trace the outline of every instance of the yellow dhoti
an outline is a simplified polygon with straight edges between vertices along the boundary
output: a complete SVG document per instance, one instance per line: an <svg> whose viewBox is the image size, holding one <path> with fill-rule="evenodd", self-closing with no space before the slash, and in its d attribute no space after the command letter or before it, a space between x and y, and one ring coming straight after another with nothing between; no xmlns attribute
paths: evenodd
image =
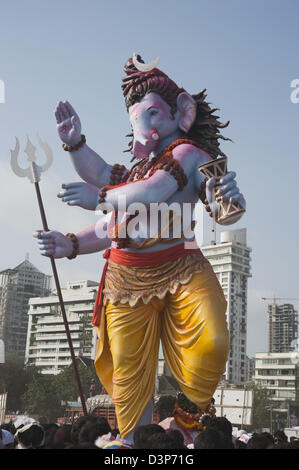
<svg viewBox="0 0 299 470"><path fill-rule="evenodd" d="M113 303L108 299L102 309L101 324L95 327L99 338L95 363L96 370L100 380L114 401L118 424L122 438L132 431L140 419L153 393L160 339L162 343L164 358L174 377L187 397L203 410L208 406L225 368L229 347L229 340L225 313L227 304L219 282L210 264L206 260L203 265L183 282L178 283L170 276L170 288L163 296L159 290L145 302L141 294L134 306L118 301ZM133 268L136 279L143 280L145 268ZM158 288L153 284L153 291Z"/></svg>

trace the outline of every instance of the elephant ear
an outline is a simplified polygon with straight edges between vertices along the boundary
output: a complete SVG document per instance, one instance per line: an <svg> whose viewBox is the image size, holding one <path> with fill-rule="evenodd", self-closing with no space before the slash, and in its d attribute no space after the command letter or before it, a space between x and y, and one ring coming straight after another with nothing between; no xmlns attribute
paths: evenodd
<svg viewBox="0 0 299 470"><path fill-rule="evenodd" d="M177 108L180 113L180 119L178 124L180 129L186 133L189 131L195 120L196 116L196 102L188 92L183 92L178 95L177 100Z"/></svg>

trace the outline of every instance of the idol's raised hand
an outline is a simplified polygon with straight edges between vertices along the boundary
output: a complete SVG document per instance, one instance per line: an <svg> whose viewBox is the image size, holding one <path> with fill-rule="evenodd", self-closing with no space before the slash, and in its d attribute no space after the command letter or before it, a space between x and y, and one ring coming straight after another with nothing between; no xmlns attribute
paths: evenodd
<svg viewBox="0 0 299 470"><path fill-rule="evenodd" d="M49 257L52 256L55 258L61 258L66 257L71 255L73 251L73 245L72 240L61 233L57 231L50 231L46 232L42 230L38 230L33 233L33 237L37 238L39 250L41 255Z"/></svg>
<svg viewBox="0 0 299 470"><path fill-rule="evenodd" d="M71 105L68 101L62 102L60 101L57 106L55 110L55 115L57 123L57 128L60 139L66 144L70 146L73 146L79 143L81 139L81 125L79 117Z"/></svg>

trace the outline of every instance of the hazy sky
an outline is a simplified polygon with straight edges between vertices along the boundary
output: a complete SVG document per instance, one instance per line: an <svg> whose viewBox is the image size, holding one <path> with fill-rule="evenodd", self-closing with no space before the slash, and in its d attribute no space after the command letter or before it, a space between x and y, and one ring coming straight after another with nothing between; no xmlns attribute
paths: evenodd
<svg viewBox="0 0 299 470"><path fill-rule="evenodd" d="M60 184L79 180L58 139L53 111L58 101L68 99L79 113L88 144L111 163L126 163L129 155L121 153L127 146L126 135L130 129L121 91L124 62L135 52L140 53L146 62L160 56L159 67L181 86L194 94L207 87L208 101L220 109L220 120L231 122L225 133L234 143L225 142L222 147L229 157L229 169L236 170L238 183L247 200L247 212L242 221L230 228L247 228L248 245L252 247L252 278L249 282L248 325L248 354L266 350L266 304L261 300L261 296L299 297L298 284L299 261L298 252L298 199L299 103L295 104L290 100L292 80L299 79L298 54L298 36L299 4L298 0L198 0L178 2L172 0L80 1L1 0L0 5L0 78L5 84L5 103L0 104L1 137L0 142L1 192L0 196L1 250L0 269L15 266L24 259L26 252L30 253L30 259L40 270L50 273L49 261L40 256L32 236L33 229L41 227L33 186L12 174L9 164L9 149L14 147L16 135L25 149L27 133L36 145L36 132L51 145L54 155L54 164L43 177L41 187L50 227L64 232L76 232L95 222L94 213L66 207L56 197ZM62 284L66 281L88 278L98 281L103 264L100 253L81 257L73 261L61 260L57 263ZM23 154L20 162L26 164Z"/></svg>

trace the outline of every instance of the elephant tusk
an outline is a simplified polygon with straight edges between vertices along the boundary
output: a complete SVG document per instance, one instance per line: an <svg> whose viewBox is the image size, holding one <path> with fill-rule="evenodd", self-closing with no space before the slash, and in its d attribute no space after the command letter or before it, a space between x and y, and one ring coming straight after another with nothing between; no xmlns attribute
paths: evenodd
<svg viewBox="0 0 299 470"><path fill-rule="evenodd" d="M157 65L160 59L160 57L158 57L153 61L147 64L142 63L138 61L136 53L133 53L133 58L132 56L133 63L136 69L142 72L147 72L155 68Z"/></svg>

